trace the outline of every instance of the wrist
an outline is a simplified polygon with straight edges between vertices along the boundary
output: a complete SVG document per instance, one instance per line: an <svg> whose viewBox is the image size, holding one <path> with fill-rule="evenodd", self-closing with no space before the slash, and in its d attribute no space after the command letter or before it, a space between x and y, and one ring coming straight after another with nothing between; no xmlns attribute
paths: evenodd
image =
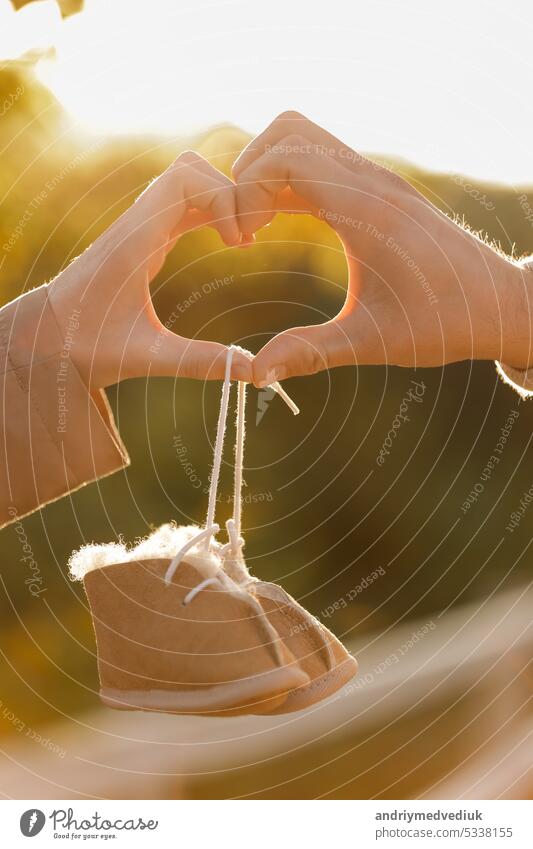
<svg viewBox="0 0 533 849"><path fill-rule="evenodd" d="M63 356L66 362L72 362L84 381L88 384L88 376L94 361L94 339L87 340L87 313L90 308L89 304L82 305L80 294L80 287L86 285L84 277L80 272L83 261L79 257L52 281L46 285L47 295L47 302L54 318L58 333L63 341Z"/></svg>
<svg viewBox="0 0 533 849"><path fill-rule="evenodd" d="M468 241L462 254L463 279L468 280L471 353L466 357L478 360L495 360L519 370L526 370L533 361L533 262L527 261L520 263L511 260L467 233Z"/></svg>

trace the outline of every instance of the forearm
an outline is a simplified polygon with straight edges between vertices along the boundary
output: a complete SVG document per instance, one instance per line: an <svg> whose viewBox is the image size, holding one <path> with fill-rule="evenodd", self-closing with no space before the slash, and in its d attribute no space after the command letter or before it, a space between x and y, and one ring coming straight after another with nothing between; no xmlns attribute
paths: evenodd
<svg viewBox="0 0 533 849"><path fill-rule="evenodd" d="M526 369L533 360L533 256L522 262L513 261L472 232L439 215L431 228L431 217L428 213L420 240L419 254L426 257L426 267L432 269L439 296L438 310L444 338L455 359L496 360L516 369Z"/></svg>

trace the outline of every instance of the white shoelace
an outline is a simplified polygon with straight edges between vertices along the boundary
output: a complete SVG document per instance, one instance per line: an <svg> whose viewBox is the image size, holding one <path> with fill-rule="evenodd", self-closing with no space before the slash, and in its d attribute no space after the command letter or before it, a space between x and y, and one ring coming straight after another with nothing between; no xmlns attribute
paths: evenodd
<svg viewBox="0 0 533 849"><path fill-rule="evenodd" d="M179 550L170 563L165 575L165 581L168 585L172 580L177 568L187 553L194 548L198 548L198 553L208 555L214 549L221 562L227 557L238 558L241 554L244 542L241 532L244 441L245 437L245 420L246 382L238 381L237 415L233 517L225 523L229 540L225 545L220 545L214 538L221 528L215 521L215 513L229 401L231 382L231 368L234 351L238 351L252 359L252 353L232 344L227 351L225 370L217 429L205 527L195 535ZM295 415L299 413L299 409L277 381L270 386L284 400ZM184 604L188 604L201 589L216 582L217 578L213 577L203 581L185 597Z"/></svg>

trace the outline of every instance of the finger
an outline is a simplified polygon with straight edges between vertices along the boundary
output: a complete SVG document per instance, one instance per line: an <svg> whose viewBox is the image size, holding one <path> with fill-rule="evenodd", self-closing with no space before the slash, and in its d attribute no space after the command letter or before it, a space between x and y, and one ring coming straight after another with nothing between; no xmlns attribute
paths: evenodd
<svg viewBox="0 0 533 849"><path fill-rule="evenodd" d="M287 378L313 374L323 370L343 365L354 365L357 361L356 352L342 320L335 319L324 324L312 326L294 328L282 332L267 343L255 357L253 363L253 382L259 388Z"/></svg>
<svg viewBox="0 0 533 849"><path fill-rule="evenodd" d="M123 372L125 376L169 376L208 380L220 380L224 378L226 360L228 348L222 344L208 341L186 339L161 326L160 331L133 335L125 353ZM249 358L235 350L232 358L231 379L251 382L253 375L252 363Z"/></svg>
<svg viewBox="0 0 533 849"><path fill-rule="evenodd" d="M233 172L235 179L258 158L265 153L272 152L282 139L295 135L305 137L316 152L321 152L334 158L347 167L367 163L373 165L370 161L350 148L340 140L324 129L300 113L293 111L287 111L282 113L261 133L252 140L238 157L233 167Z"/></svg>
<svg viewBox="0 0 533 849"><path fill-rule="evenodd" d="M154 248L167 248L177 236L189 229L190 221L189 210L196 210L203 214L202 222L216 228L227 245L232 245L240 243L240 233L236 219L235 192L234 184L224 175L196 154L186 150L158 177L149 185L123 217L123 227L130 232L135 231L137 238L141 229L148 233Z"/></svg>
<svg viewBox="0 0 533 849"><path fill-rule="evenodd" d="M278 116L265 131L252 140L239 156L233 166L233 176L236 181L242 172L266 152L274 152L284 138L293 135L298 135L306 138L313 152L319 152L334 159L343 167L350 171L369 177L379 174L392 184L411 192L416 191L401 177L388 169L369 159L349 146L329 132L300 113L293 111L286 111Z"/></svg>
<svg viewBox="0 0 533 849"><path fill-rule="evenodd" d="M225 184L229 186L234 185L232 181L226 175L221 172L199 153L193 150L186 150L179 157L180 161L187 162L203 173L207 176L214 177L221 180Z"/></svg>
<svg viewBox="0 0 533 849"><path fill-rule="evenodd" d="M295 194L304 204L304 208L319 217L326 218L335 228L335 213L330 217L331 208L349 200L352 206L357 199L353 194L358 182L354 176L330 157L310 148L308 141L302 136L287 136L274 152L265 153L239 174L237 181L237 210L240 229L244 233L252 233L269 222L278 209L287 205L282 200L287 189L291 191L290 200Z"/></svg>
<svg viewBox="0 0 533 849"><path fill-rule="evenodd" d="M185 199L189 207L206 213L209 217L209 222L220 234L226 245L235 245L240 243L241 236L236 217L236 208L235 185L230 179L216 169L206 160L198 154L192 151L186 151L178 159L176 163L180 169L185 167L184 176Z"/></svg>
<svg viewBox="0 0 533 849"><path fill-rule="evenodd" d="M265 214L257 224L256 229L269 223L273 218L276 213L280 212L288 214L310 214L318 217L319 211L303 198L299 196L288 186L279 192L274 194L268 204L271 208L269 212ZM246 247L255 242L255 233L253 229L253 222L245 215L243 210L242 216L237 218L241 229L241 247Z"/></svg>
<svg viewBox="0 0 533 849"><path fill-rule="evenodd" d="M276 194L275 201L276 212L282 212L294 214L303 213L310 214L316 214L316 209L308 202L304 198L300 197L288 186Z"/></svg>

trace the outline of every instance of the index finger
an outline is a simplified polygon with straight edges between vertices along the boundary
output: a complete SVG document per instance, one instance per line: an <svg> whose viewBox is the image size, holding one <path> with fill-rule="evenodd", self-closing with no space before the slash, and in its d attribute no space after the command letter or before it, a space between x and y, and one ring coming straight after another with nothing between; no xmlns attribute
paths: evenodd
<svg viewBox="0 0 533 849"><path fill-rule="evenodd" d="M286 111L275 118L269 126L249 143L239 156L233 166L233 172L235 179L258 158L263 154L277 151L273 150L282 138L294 135L304 136L312 145L316 146L315 152L331 156L346 167L355 166L359 167L364 164L373 165L370 161L350 148L337 138L320 126L296 111Z"/></svg>
<svg viewBox="0 0 533 849"><path fill-rule="evenodd" d="M277 211L306 211L320 218L331 210L332 206L344 205L355 201L354 192L362 189L361 181L356 179L334 159L314 150L307 140L300 136L290 136L285 138L272 150L255 159L247 168L241 171L237 180L237 209L240 228L243 233L253 233L270 221ZM328 223L335 221L335 215L327 217Z"/></svg>
<svg viewBox="0 0 533 849"><path fill-rule="evenodd" d="M382 177L391 185L409 192L419 194L402 177L351 148L328 131L296 111L287 111L282 113L261 133L252 140L238 157L233 167L233 175L235 180L258 159L266 153L276 152L276 148L284 137L296 135L304 136L312 147L314 153L329 157L344 168L360 176Z"/></svg>

